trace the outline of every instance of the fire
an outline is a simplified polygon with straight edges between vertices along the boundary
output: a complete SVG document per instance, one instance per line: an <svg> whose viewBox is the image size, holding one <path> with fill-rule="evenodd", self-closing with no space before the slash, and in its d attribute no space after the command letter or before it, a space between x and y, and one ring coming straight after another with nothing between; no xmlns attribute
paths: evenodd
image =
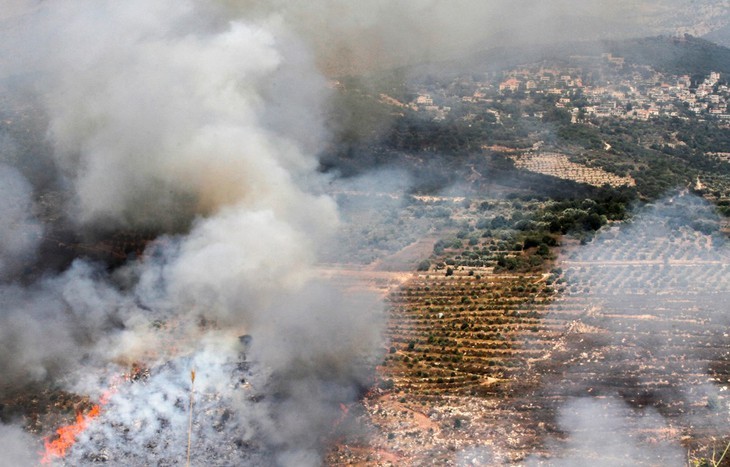
<svg viewBox="0 0 730 467"><path fill-rule="evenodd" d="M50 442L50 436L44 440L45 452L41 460L41 464L50 464L54 458L61 458L65 456L67 451L75 444L77 438L87 427L89 423L100 415L101 409L101 405L94 405L87 414L77 413L75 423L57 428L58 438Z"/></svg>
<svg viewBox="0 0 730 467"><path fill-rule="evenodd" d="M333 422L332 430L333 429L334 430L345 421L349 413L349 409L350 409L349 405L343 404L345 403L341 403L339 404L341 413L339 418Z"/></svg>
<svg viewBox="0 0 730 467"><path fill-rule="evenodd" d="M50 436L44 439L44 443L45 451L41 459L41 464L50 464L54 459L65 457L66 453L75 443L78 436L85 431L89 424L101 414L101 409L109 400L111 396L115 391L112 389L104 393L101 397L99 403L95 405L85 414L77 412L75 423L61 427L56 430L58 437L51 441Z"/></svg>

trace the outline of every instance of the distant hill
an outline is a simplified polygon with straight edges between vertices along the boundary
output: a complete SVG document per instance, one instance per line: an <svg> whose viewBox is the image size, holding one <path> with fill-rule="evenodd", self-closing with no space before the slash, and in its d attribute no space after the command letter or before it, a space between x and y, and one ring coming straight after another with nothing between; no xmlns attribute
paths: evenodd
<svg viewBox="0 0 730 467"><path fill-rule="evenodd" d="M686 35L681 37L663 36L622 40L570 42L541 46L519 47L499 47L487 49L457 60L417 65L407 68L409 76L444 76L500 70L543 60L567 61L571 55L597 55L608 53L625 58L627 64L649 65L660 71L672 74L706 75L711 71L718 71L726 77L730 75L730 48L718 44L702 38Z"/></svg>
<svg viewBox="0 0 730 467"><path fill-rule="evenodd" d="M711 71L718 71L727 77L730 72L730 49L707 40L687 35L681 38L664 36L606 43L607 51L616 55L624 57L628 63L636 63L650 65L663 72L674 74L707 74Z"/></svg>
<svg viewBox="0 0 730 467"><path fill-rule="evenodd" d="M730 24L727 25L703 36L704 39L711 41L715 43L726 47L730 47Z"/></svg>

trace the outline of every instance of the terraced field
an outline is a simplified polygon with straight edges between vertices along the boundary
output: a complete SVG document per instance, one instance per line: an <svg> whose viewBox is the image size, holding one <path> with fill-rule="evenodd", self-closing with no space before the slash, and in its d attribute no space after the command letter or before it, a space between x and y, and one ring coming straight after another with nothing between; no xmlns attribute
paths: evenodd
<svg viewBox="0 0 730 467"><path fill-rule="evenodd" d="M330 455L331 465L422 465L433 462L439 465L449 465L460 451L502 438L508 445L494 444L490 447L490 458L496 451L503 459L517 459L520 454L540 447L533 446L537 430L545 430L536 418L533 424L524 408L516 408L510 395L516 388L534 387L539 381L522 379L532 364L548 352L562 333L562 321L547 317L547 306L554 296L541 274L515 275L470 274L460 271L446 278L443 273L415 275L408 283L390 295L390 319L387 330L390 346L380 369L383 382L366 400L364 418L371 431L362 444L346 442ZM480 448L473 456L486 461Z"/></svg>
<svg viewBox="0 0 730 467"><path fill-rule="evenodd" d="M572 180L578 182L600 187L600 186L607 185L614 187L627 186L633 186L637 183L630 177L623 177L610 173L598 168L590 167L575 163L570 161L566 155L557 153L528 153L517 156L512 156L516 167L522 169L567 180Z"/></svg>
<svg viewBox="0 0 730 467"><path fill-rule="evenodd" d="M533 358L541 356L560 333L549 319L545 319L545 304L553 297L541 275L496 276L490 275L480 277L459 274L450 277L418 276L391 297L391 321L387 333L392 346L385 362L389 373L398 387L407 393L428 394L463 394L478 395L502 393L509 378Z"/></svg>
<svg viewBox="0 0 730 467"><path fill-rule="evenodd" d="M495 465L505 463L560 466L560 459L587 462L594 458L620 465L683 465L710 457L712 449L721 449L730 435L730 342L726 312L730 297L730 256L727 245L715 234L705 234L683 216L708 209L706 205L670 200L639 215L632 224L604 230L594 242L564 254L552 274L493 274L489 268L457 268L451 276L435 270L416 275L390 296L389 347L380 368L382 383L366 399L360 418L370 430L365 437L345 441L328 457L332 465Z"/></svg>

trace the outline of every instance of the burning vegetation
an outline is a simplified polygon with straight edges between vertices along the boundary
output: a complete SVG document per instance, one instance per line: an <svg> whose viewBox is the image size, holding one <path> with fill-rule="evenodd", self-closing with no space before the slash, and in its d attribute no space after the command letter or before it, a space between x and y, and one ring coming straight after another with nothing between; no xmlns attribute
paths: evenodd
<svg viewBox="0 0 730 467"><path fill-rule="evenodd" d="M122 4L70 0L42 6L22 19L24 27L11 32L13 43L35 44L1 65L3 103L0 178L4 199L0 275L0 370L4 376L0 390L3 427L23 442L14 449L27 465L39 449L14 427L14 423L45 439L46 452L36 458L52 464L81 465L102 461L123 465L222 464L318 465L341 405L356 401L370 377L373 356L379 351L380 307L367 293L351 294L315 274L316 250L328 241L338 222L336 203L322 192L325 180L316 173L318 152L325 132L323 118L312 118L328 91L325 80L286 26L221 5L205 6L198 1L158 2L151 12L141 1ZM132 361L141 363L129 378L136 383L118 384L115 393L105 397L107 378L128 371ZM47 393L63 406L37 401L38 393ZM181 432L189 434L189 454L176 438ZM190 374L195 369L194 406ZM29 400L15 399L25 391Z"/></svg>
<svg viewBox="0 0 730 467"><path fill-rule="evenodd" d="M65 457L66 453L75 443L80 434L84 432L90 423L100 415L103 406L107 401L100 401L101 403L93 405L91 409L86 413L77 413L75 422L69 425L59 427L56 431L56 436L45 438L44 443L45 451L41 460L41 464L50 464L56 459Z"/></svg>

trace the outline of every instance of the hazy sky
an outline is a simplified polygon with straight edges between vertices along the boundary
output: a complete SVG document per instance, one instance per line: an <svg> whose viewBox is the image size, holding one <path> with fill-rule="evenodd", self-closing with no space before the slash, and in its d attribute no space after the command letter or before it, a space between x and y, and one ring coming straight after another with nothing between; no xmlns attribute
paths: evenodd
<svg viewBox="0 0 730 467"><path fill-rule="evenodd" d="M327 72L334 74L376 68L393 64L449 57L466 51L494 46L544 42L648 35L662 33L689 32L701 35L730 22L726 13L730 0L620 0L609 2L598 0L489 0L372 0L364 2L329 0L295 1L285 0L218 0L201 7L216 13L222 22L234 18L268 23L288 30L302 39L317 57L317 63ZM24 13L46 9L48 5L36 0L4 0L0 18L0 31L23 28L28 19Z"/></svg>

